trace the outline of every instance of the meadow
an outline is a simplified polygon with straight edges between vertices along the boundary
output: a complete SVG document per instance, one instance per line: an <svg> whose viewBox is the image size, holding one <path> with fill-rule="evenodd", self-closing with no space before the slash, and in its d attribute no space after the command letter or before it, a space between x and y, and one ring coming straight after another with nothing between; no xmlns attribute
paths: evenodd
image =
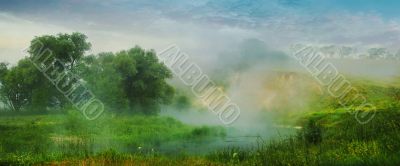
<svg viewBox="0 0 400 166"><path fill-rule="evenodd" d="M400 106L394 89L397 85L389 85L374 82L362 81L357 86L363 88L363 93L371 98L378 106L377 113L371 122L362 125L357 122L352 115L342 108L334 106L327 96L319 98L319 106L310 111L298 113L296 120L290 122L301 126L301 130L288 136L272 139L258 139L252 146L244 147L240 146L232 147L214 146L213 142L224 139L227 135L227 129L221 126L200 126L185 124L171 117L142 115L138 114L120 114L108 113L100 119L95 121L87 121L79 112L72 110L66 112L55 112L39 115L3 113L0 120L0 165L128 165L398 165L400 161L400 114L399 110Z"/></svg>
<svg viewBox="0 0 400 166"><path fill-rule="evenodd" d="M105 52L94 55L84 55L92 47L84 34L76 32L71 34L43 35L34 38L28 50L30 56L19 60L17 64L0 63L0 165L382 165L400 165L400 145L400 78L392 76L387 81L374 77L364 77L347 74L346 77L357 90L349 91L344 95L346 104L339 104L338 99L332 96L308 73L289 69L293 62L282 52L266 52L265 62L270 61L276 63L273 67L259 62L258 66L250 67L259 57L253 57L243 63L238 61L236 65L226 65L224 70L213 74L210 78L217 80L216 87L231 96L241 109L240 119L229 125L224 125L220 122L222 106L217 111L206 108L216 107L221 95L210 90L202 91L208 97L204 99L197 98L187 87L177 83L176 77L163 61L159 60L155 51L144 49L138 46L117 52ZM351 98L361 95L366 98L374 107L359 106L364 101ZM89 107L87 103L91 103L95 97L103 107ZM375 115L364 123L360 123L360 115ZM90 112L101 113L101 116L93 116ZM54 51L47 54L45 47ZM255 48L246 51L261 49Z"/></svg>
<svg viewBox="0 0 400 166"><path fill-rule="evenodd" d="M62 161L69 158L78 159L96 155L111 155L117 152L122 153L150 156L159 156L160 150L164 153L177 154L183 154L184 142L189 140L193 144L200 144L208 138L223 137L225 134L223 128L213 127L195 127L183 124L171 118L137 116L129 117L123 117L104 119L95 123L90 123L75 112L71 112L67 115L36 115L1 117L1 130L0 151L1 155L0 159L2 163L8 163L29 164L47 161ZM164 142L170 142L170 144L164 144ZM176 148L168 148L172 146Z"/></svg>

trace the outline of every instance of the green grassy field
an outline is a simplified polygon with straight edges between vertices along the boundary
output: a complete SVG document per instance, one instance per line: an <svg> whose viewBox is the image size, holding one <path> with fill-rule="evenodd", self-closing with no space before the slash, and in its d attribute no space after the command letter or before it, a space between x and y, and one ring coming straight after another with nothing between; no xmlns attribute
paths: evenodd
<svg viewBox="0 0 400 166"><path fill-rule="evenodd" d="M19 115L3 114L0 118L0 165L164 165L396 165L400 164L400 105L396 98L398 94L393 90L397 85L386 85L365 81L355 83L363 94L377 106L377 112L374 118L369 123L361 125L356 120L354 116L335 104L329 96L321 97L316 101L315 107L310 110L290 116L296 120L290 122L302 127L297 133L280 138L264 140L260 138L253 146L245 147L217 147L212 143L224 139L227 135L227 129L221 126L196 126L185 124L173 118L155 115L117 114L108 113L95 121L87 121L79 112L71 110L66 113L52 113L40 115ZM288 117L282 117L283 121Z"/></svg>
<svg viewBox="0 0 400 166"><path fill-rule="evenodd" d="M75 164L79 165L88 164L104 165L113 164L137 165L135 164L150 165L262 165L268 164L277 165L393 165L400 163L400 132L400 112L389 109L379 111L373 121L365 125L360 125L346 112L333 112L329 113L323 112L313 113L305 117L303 129L296 135L281 140L269 141L260 140L256 146L250 149L232 148L221 149L202 155L195 155L185 152L185 147L180 147L179 143L172 145L176 148L166 149L161 149L163 142L198 140L198 146L202 146L206 138L224 137L224 130L220 128L204 127L194 127L183 124L171 118L149 117L136 116L127 118L121 117L117 119L95 124L86 123L73 115L54 115L5 117L1 117L0 161L1 165L40 164Z"/></svg>
<svg viewBox="0 0 400 166"><path fill-rule="evenodd" d="M197 127L186 125L172 118L164 117L138 115L134 116L110 115L96 121L87 121L77 112L70 111L68 115L40 115L18 116L9 116L1 117L0 124L0 161L4 164L30 164L54 161L76 160L99 156L112 159L128 156L126 159L132 160L137 158L134 156L155 157L164 154L169 154L174 157L184 156L186 152L191 151L185 148L185 142L189 142L194 145L201 145L218 138L223 138L226 134L224 129L220 127L211 127L203 126Z"/></svg>

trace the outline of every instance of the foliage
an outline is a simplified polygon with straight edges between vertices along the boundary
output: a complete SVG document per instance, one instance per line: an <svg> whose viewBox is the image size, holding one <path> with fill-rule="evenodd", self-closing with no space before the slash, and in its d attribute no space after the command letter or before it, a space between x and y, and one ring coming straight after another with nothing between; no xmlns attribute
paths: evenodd
<svg viewBox="0 0 400 166"><path fill-rule="evenodd" d="M86 36L79 33L72 33L71 35L67 34L59 34L56 36L48 35L37 37L33 39L29 48L30 57L20 60L16 66L9 68L4 63L0 67L0 82L2 83L1 92L1 98L4 103L8 104L11 109L15 111L19 111L22 109L29 109L35 111L45 111L47 107L61 106L66 102L64 98L50 82L34 65L31 61L33 59L38 58L43 55L49 55L62 61L68 67L67 69L72 70L74 65L90 47L90 43L86 42ZM46 53L46 49L51 50L51 53ZM46 62L48 65L55 62Z"/></svg>
<svg viewBox="0 0 400 166"><path fill-rule="evenodd" d="M82 58L85 52L91 48L91 44L85 40L88 38L83 34L76 32L71 34L59 34L55 36L51 35L47 35L36 37L31 41L31 45L28 51L31 55L32 58L37 58L40 56L42 56L46 49L50 50L53 57L63 62L66 67L71 70L73 69L75 62Z"/></svg>
<svg viewBox="0 0 400 166"><path fill-rule="evenodd" d="M18 111L22 109L23 107L28 105L34 102L37 104L33 98L34 96L38 96L38 91L31 90L37 85L39 85L38 78L44 78L40 74L35 68L29 61L28 59L23 59L18 62L18 65L9 69L3 66L3 70L1 80L2 85L1 90L2 102L9 104L12 110Z"/></svg>
<svg viewBox="0 0 400 166"><path fill-rule="evenodd" d="M259 145L253 150L240 149L236 148L228 149L210 154L207 158L211 160L229 164L230 165L382 165L398 165L400 162L399 153L400 143L397 141L400 140L400 112L391 108L392 109L382 110L378 112L375 119L366 125L361 125L356 121L348 113L324 114L316 114L308 118L314 119L305 124L306 129L299 132L297 136L292 136L282 140L278 140L267 142L259 142ZM316 124L325 124L320 126L322 140L314 134L315 128ZM340 120L337 123L336 118L332 119L333 116L338 116ZM320 142L315 145L316 139ZM310 135L307 137L302 137L305 135ZM237 155L239 159L234 159Z"/></svg>
<svg viewBox="0 0 400 166"><path fill-rule="evenodd" d="M307 124L304 128L303 134L304 136L305 141L310 144L317 144L321 142L322 137L321 130L320 126L316 123L314 119L309 119Z"/></svg>
<svg viewBox="0 0 400 166"><path fill-rule="evenodd" d="M97 56L91 56L85 57L78 67L80 72L79 75L83 77L87 82L87 84L99 98L103 100L109 107L118 110L130 110L130 112L139 112L147 114L156 114L159 110L159 106L163 104L169 104L174 95L174 89L165 81L173 76L170 71L166 66L159 62L154 51L146 51L138 47L136 47L129 50L119 52L115 54L111 53L102 53Z"/></svg>
<svg viewBox="0 0 400 166"><path fill-rule="evenodd" d="M185 148L184 142L194 140L198 146L205 145L211 140L224 137L222 129L217 127L198 127L186 125L174 119L168 117L146 116L135 116L127 117L110 114L108 114L97 121L87 121L77 111L68 111L67 115L62 114L0 117L0 147L0 164L8 165L12 164L16 165L25 164L29 165L48 162L58 162L80 160L90 158L97 162L104 159L109 161L118 163L123 160L140 161L149 159L154 160L165 160L165 162L173 162L162 156L169 156L168 158L178 158L183 159L184 151L180 150ZM177 159L174 163L183 162Z"/></svg>
<svg viewBox="0 0 400 166"><path fill-rule="evenodd" d="M66 70L63 72L71 72L77 74L84 80L85 84L94 94L98 98L105 104L107 109L121 112L125 111L149 114L156 114L160 109L160 105L171 103L174 95L174 89L165 81L173 76L170 70L163 64L159 62L154 51L147 51L137 46L131 49L115 53L101 53L96 56L93 55L84 57L84 53L91 48L91 44L87 42L87 38L84 34L78 33L69 34L47 35L36 37L31 41L31 45L28 50L30 57L20 60L16 66L9 67L4 63L0 63L0 81L1 85L0 94L2 102L8 104L11 109L15 111L25 110L43 112L49 109L53 109L65 107L69 107L70 103L44 75L34 65L31 60L42 62L46 65L53 65ZM62 62L60 63L46 60L47 55Z"/></svg>

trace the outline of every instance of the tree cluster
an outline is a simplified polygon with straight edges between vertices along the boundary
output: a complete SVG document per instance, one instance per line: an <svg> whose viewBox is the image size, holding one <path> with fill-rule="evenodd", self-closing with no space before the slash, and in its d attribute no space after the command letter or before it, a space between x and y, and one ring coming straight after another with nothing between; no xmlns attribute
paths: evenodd
<svg viewBox="0 0 400 166"><path fill-rule="evenodd" d="M141 112L147 114L153 114L158 112L161 104L169 104L174 96L174 89L165 81L172 77L172 73L164 64L159 62L155 52L151 50L147 51L137 46L131 49L122 51L115 53L101 53L97 55L84 56L85 52L91 48L91 44L87 42L87 38L84 34L78 33L69 34L47 35L34 38L28 50L29 56L19 61L15 66L11 66L5 63L0 63L0 100L12 110L17 111L34 111L41 112L52 109L69 107L72 105L68 101L46 77L37 68L31 61L44 53L36 50L50 49L52 57L62 62L65 70L72 72L80 77L84 83L94 94L97 98L101 100L108 109L116 111L120 111Z"/></svg>

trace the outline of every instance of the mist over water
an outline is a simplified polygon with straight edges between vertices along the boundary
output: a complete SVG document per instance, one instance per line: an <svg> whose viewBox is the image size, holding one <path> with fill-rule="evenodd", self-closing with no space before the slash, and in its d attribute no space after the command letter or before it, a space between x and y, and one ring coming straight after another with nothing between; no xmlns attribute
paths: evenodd
<svg viewBox="0 0 400 166"><path fill-rule="evenodd" d="M14 0L0 2L0 165L207 165L400 165L400 131L400 32L399 1L353 0L322 1L318 0L110 0ZM164 54L170 47L176 47L179 55L167 62L165 57L172 57L177 54ZM98 119L88 121L88 114L96 112L96 108L103 113ZM97 99L100 107L91 106L93 99ZM296 49L311 48L299 55ZM202 88L197 82L207 82ZM238 107L241 115L236 117Z"/></svg>
<svg viewBox="0 0 400 166"><path fill-rule="evenodd" d="M185 91L185 95L189 96L194 104L188 110L177 110L172 107L165 106L162 110L161 115L166 116L173 117L185 123L193 125L222 126L226 129L227 133L226 137L222 138L216 138L215 142L206 146L216 146L212 148L230 147L228 146L256 145L260 139L265 140L285 138L288 135L296 133L295 126L290 126L279 124L277 112L280 104L275 98L279 98L284 97L277 94L279 90L274 92L270 87L276 79L286 79L279 73L291 68L293 62L284 53L267 48L265 43L257 39L249 39L244 41L235 49L228 50L220 54L217 61L210 62L203 71L207 75L222 88L225 93L232 101L240 107L240 117L230 125L224 125L216 114L202 105L200 99L195 97L191 92L189 88L185 86L176 79L172 81L173 85L178 89Z"/></svg>
<svg viewBox="0 0 400 166"><path fill-rule="evenodd" d="M256 144L259 139L267 140L279 139L283 139L288 136L296 134L301 128L297 126L299 120L295 118L291 119L286 115L296 114L308 111L312 104L316 102L318 98L327 94L323 88L313 77L310 73L290 56L290 52L273 49L268 47L266 43L258 39L246 39L231 49L220 52L216 62L214 58L208 60L204 57L195 57L200 59L200 66L207 66L206 68L202 68L203 72L209 75L213 81L223 88L227 96L240 107L241 114L237 120L230 125L226 126L219 120L218 115L207 109L204 105L198 104L186 110L177 110L172 107L164 107L160 115L173 117L185 123L193 125L222 126L227 130L227 136L223 138L216 138L214 142L207 144L206 148L219 148L223 147ZM398 61L355 59L331 59L327 58L326 61L331 63L337 68L339 73L350 76L358 76L355 78L371 78L385 81L389 81L399 76L400 70ZM191 94L190 89L179 82L181 80L173 80L172 83L179 89L183 89L190 98L196 103L201 103L200 99ZM281 118L286 118L284 123Z"/></svg>

